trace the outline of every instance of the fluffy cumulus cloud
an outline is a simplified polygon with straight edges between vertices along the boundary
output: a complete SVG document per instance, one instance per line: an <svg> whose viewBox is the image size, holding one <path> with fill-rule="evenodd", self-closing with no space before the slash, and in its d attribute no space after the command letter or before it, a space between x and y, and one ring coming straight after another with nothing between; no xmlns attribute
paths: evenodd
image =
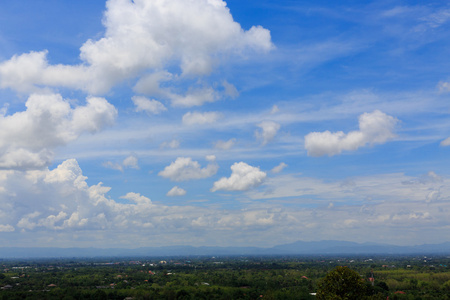
<svg viewBox="0 0 450 300"><path fill-rule="evenodd" d="M262 145L265 145L274 139L274 138L278 132L281 126L281 125L273 121L264 121L256 125L261 129L257 131L256 130L255 134L257 138L261 140Z"/></svg>
<svg viewBox="0 0 450 300"><path fill-rule="evenodd" d="M221 116L221 114L217 112L203 112L205 113L197 112L188 112L183 116L182 120L183 124L188 125L198 125L211 124L216 122Z"/></svg>
<svg viewBox="0 0 450 300"><path fill-rule="evenodd" d="M188 157L179 157L173 162L163 170L158 173L158 175L163 177L168 178L173 181L187 181L189 180L206 178L210 177L217 173L218 166L212 158L208 156L206 160L210 161L208 165L203 169L198 162L193 160Z"/></svg>
<svg viewBox="0 0 450 300"><path fill-rule="evenodd" d="M150 199L135 193L129 193L121 198L131 201L133 205L127 204L121 204L110 199L105 194L111 189L100 184L89 186L86 182L87 177L83 176L81 169L75 159L65 161L56 168L52 170L47 169L30 171L3 171L0 181L6 192L0 195L0 202L2 206L0 211L8 225L0 226L1 231L21 230L23 232L53 230L61 231L80 230L99 230L117 228L132 222L129 216L142 216L150 211L152 204ZM29 201L32 197L33 201Z"/></svg>
<svg viewBox="0 0 450 300"><path fill-rule="evenodd" d="M251 166L243 162L235 163L231 166L232 173L229 178L224 177L214 183L213 188L210 190L213 192L220 190L235 191L244 191L262 184L266 178L267 174L256 167Z"/></svg>
<svg viewBox="0 0 450 300"><path fill-rule="evenodd" d="M49 165L53 156L53 149L58 146L65 145L86 132L94 133L109 125L113 124L117 114L116 108L103 98L92 97L88 98L85 105L81 105L74 108L58 94L32 94L26 102L26 110L9 115L0 116L0 155L0 169L26 169L41 168Z"/></svg>
<svg viewBox="0 0 450 300"><path fill-rule="evenodd" d="M159 89L159 83L172 77L202 76L210 74L223 54L238 54L248 51L266 51L273 48L269 31L259 26L254 26L245 32L233 19L223 0L171 0L167 1L129 0L107 0L103 22L105 29L104 36L96 40L88 40L80 47L80 57L83 62L78 65L53 65L48 62L47 51L33 52L17 55L0 64L0 87L29 92L37 90L39 86L67 87L84 90L92 94L105 93L114 85L126 79L143 76L141 80L152 81L152 89L146 89L154 95L163 93L177 105L188 106L197 105L215 100L211 93L205 97L205 90L200 90L201 98L196 91L180 95ZM172 74L164 69L175 64L181 68L181 74ZM145 85L138 81L136 88L142 90ZM153 73L167 75L149 77ZM228 93L235 94L235 92L228 88Z"/></svg>
<svg viewBox="0 0 450 300"><path fill-rule="evenodd" d="M326 155L331 156L339 154L343 151L348 151L355 150L366 145L381 144L395 137L394 130L398 121L397 119L378 110L371 113L365 113L359 116L359 131L353 131L346 134L342 131L334 132L327 131L323 132L312 132L305 136L305 147L309 156L322 156Z"/></svg>
<svg viewBox="0 0 450 300"><path fill-rule="evenodd" d="M173 197L176 196L182 196L186 195L187 191L177 186L175 186L165 195Z"/></svg>

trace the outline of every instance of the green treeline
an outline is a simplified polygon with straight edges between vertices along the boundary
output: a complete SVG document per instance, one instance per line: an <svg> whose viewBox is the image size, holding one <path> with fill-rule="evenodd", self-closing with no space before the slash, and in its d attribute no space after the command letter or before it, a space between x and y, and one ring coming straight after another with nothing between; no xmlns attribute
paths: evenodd
<svg viewBox="0 0 450 300"><path fill-rule="evenodd" d="M446 257L432 258L417 257L373 258L289 257L274 257L255 258L239 257L221 258L183 258L97 259L0 261L0 299L187 299L339 299L388 299L437 299L450 299L450 259ZM340 292L331 291L337 285ZM330 291L338 294L328 297Z"/></svg>

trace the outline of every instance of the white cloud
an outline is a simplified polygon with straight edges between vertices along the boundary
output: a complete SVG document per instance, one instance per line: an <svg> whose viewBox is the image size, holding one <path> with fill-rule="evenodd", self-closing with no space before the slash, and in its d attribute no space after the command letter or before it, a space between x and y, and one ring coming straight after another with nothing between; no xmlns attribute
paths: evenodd
<svg viewBox="0 0 450 300"><path fill-rule="evenodd" d="M0 230L4 232L20 231L25 240L35 245L45 246L56 233L58 238L51 241L54 246L90 246L92 240L97 240L107 247L112 247L132 243L137 246L150 246L149 241L156 237L165 245L173 244L174 240L183 244L194 241L198 244L217 243L224 245L245 245L252 244L267 245L267 238L271 239L271 245L285 242L285 234L301 234L308 240L327 239L346 239L350 233L355 241L364 241L368 233L373 241L412 244L421 234L427 238L423 242L438 242L448 230L448 213L450 206L447 200L450 196L449 179L431 172L420 177L413 177L402 174L382 174L375 176L345 179L335 182L325 182L318 179L288 175L265 180L265 191L260 192L252 191L247 193L254 199L260 199L257 204L231 210L188 206L167 206L153 202L146 196L132 192L120 197L130 203L113 201L108 195L110 189L99 184L89 186L76 160L66 160L53 170L15 171L0 171L0 185L5 189L0 194L2 224ZM228 182L224 187L237 189L237 181L256 182L239 175L235 183ZM289 201L293 196L295 204L286 209L278 204L282 201ZM252 170L247 174L258 174L259 169L243 164ZM0 236L0 242L7 242L9 237ZM433 227L433 234L425 234L429 229ZM371 195L373 199L360 204ZM257 235L263 228L264 236ZM274 200L263 201L264 197Z"/></svg>
<svg viewBox="0 0 450 300"><path fill-rule="evenodd" d="M395 137L393 132L398 120L395 118L375 109L375 111L371 113L365 113L359 116L359 131L353 131L346 134L342 131L331 133L330 131L320 132L312 132L305 136L305 148L310 156L322 156L326 155L331 156L339 154L343 151L357 150L357 149L366 145L381 144Z"/></svg>
<svg viewBox="0 0 450 300"><path fill-rule="evenodd" d="M442 141L441 141L440 145L443 146L450 146L450 137L446 139Z"/></svg>
<svg viewBox="0 0 450 300"><path fill-rule="evenodd" d="M437 86L438 89L440 93L445 93L450 91L450 84L449 82L441 81L440 81Z"/></svg>
<svg viewBox="0 0 450 300"><path fill-rule="evenodd" d="M270 210L262 208L242 211L231 211L189 206L167 206L153 203L149 198L138 193L130 192L119 198L130 201L115 202L107 194L110 189L99 184L89 186L76 160L71 159L64 162L52 171L47 169L32 171L0 171L0 184L7 191L0 194L2 224L0 230L4 232L20 231L26 241L35 245L43 246L57 234L57 239L52 240L52 245L61 247L74 246L88 247L92 240L97 240L107 247L123 245L123 243L132 243L137 246L149 246L149 236L156 237L164 244L172 244L174 239L182 243L192 242L193 234L186 235L186 229L197 234L196 243L206 239L219 240L217 233L221 232L221 239L228 234L230 239L236 228L265 228L287 219L284 212L277 210ZM239 237L234 233L233 241L245 239L245 232ZM9 237L1 236L0 242L5 243ZM181 195L183 189L172 189Z"/></svg>
<svg viewBox="0 0 450 300"><path fill-rule="evenodd" d="M183 124L188 125L201 125L215 123L221 116L221 114L217 112L203 112L205 113L197 112L188 112L182 117Z"/></svg>
<svg viewBox="0 0 450 300"><path fill-rule="evenodd" d="M211 191L214 192L218 190L237 191L244 191L257 186L261 185L264 181L266 177L266 173L261 171L258 167L254 167L247 164L243 162L235 163L231 166L232 173L229 178L224 177L219 180L215 182Z"/></svg>
<svg viewBox="0 0 450 300"><path fill-rule="evenodd" d="M123 166L121 164L112 162L113 161L107 161L103 163L102 162L103 167L110 169L117 170L123 172Z"/></svg>
<svg viewBox="0 0 450 300"><path fill-rule="evenodd" d="M224 86L225 92L224 90L225 95L233 99L237 98L239 96L239 92L236 87L232 84L225 80L222 82L223 88Z"/></svg>
<svg viewBox="0 0 450 300"><path fill-rule="evenodd" d="M179 186L175 186L165 195L173 197L174 196L182 196L186 195L186 190L183 189L178 187Z"/></svg>
<svg viewBox="0 0 450 300"><path fill-rule="evenodd" d="M128 168L139 169L138 160L136 156L131 155L124 159L123 163L122 163L124 167Z"/></svg>
<svg viewBox="0 0 450 300"><path fill-rule="evenodd" d="M173 162L162 171L159 172L158 175L163 177L168 178L173 181L184 181L196 179L200 179L210 177L217 173L218 165L212 160L205 168L201 168L200 164L188 157L178 157L175 162Z"/></svg>
<svg viewBox="0 0 450 300"><path fill-rule="evenodd" d="M15 231L15 228L12 226L8 224L6 225L0 224L0 232L11 232Z"/></svg>
<svg viewBox="0 0 450 300"><path fill-rule="evenodd" d="M273 121L264 121L256 125L262 129L260 130L255 132L256 137L262 140L262 145L265 145L274 139L281 126L277 123Z"/></svg>
<svg viewBox="0 0 450 300"><path fill-rule="evenodd" d="M8 109L9 105L8 103L4 103L2 108L0 108L0 116L3 117L7 114Z"/></svg>
<svg viewBox="0 0 450 300"><path fill-rule="evenodd" d="M430 191L426 198L426 203L430 203L435 201L439 199L440 197L441 196L439 191L437 190L433 190L431 191Z"/></svg>
<svg viewBox="0 0 450 300"><path fill-rule="evenodd" d="M280 173L283 169L287 167L288 165L283 162L281 162L278 166L274 167L271 171L273 173Z"/></svg>
<svg viewBox="0 0 450 300"><path fill-rule="evenodd" d="M73 212L69 218L65 220L64 219L63 227L75 228L84 226L88 223L88 219L86 218L82 218L81 220L78 212Z"/></svg>
<svg viewBox="0 0 450 300"><path fill-rule="evenodd" d="M138 112L143 111L149 114L159 114L162 112L167 110L167 108L160 102L155 100L151 100L145 97L141 96L133 96L132 99L133 103L135 104L136 108L135 110Z"/></svg>
<svg viewBox="0 0 450 300"><path fill-rule="evenodd" d="M8 150L11 152L7 152L0 156L0 169L28 169L41 168L46 166L50 164L53 158L53 151L46 149L39 151L32 151L20 148L16 149Z"/></svg>
<svg viewBox="0 0 450 300"><path fill-rule="evenodd" d="M207 161L212 162L216 161L216 156L214 155L207 155L205 158Z"/></svg>
<svg viewBox="0 0 450 300"><path fill-rule="evenodd" d="M46 176L43 179L45 183L57 183L74 182L78 182L87 179L87 178L81 175L82 171L75 159L70 159L63 162L50 172L41 172Z"/></svg>
<svg viewBox="0 0 450 300"><path fill-rule="evenodd" d="M279 109L277 105L273 105L273 106L270 112L271 114L275 114L279 112Z"/></svg>
<svg viewBox="0 0 450 300"><path fill-rule="evenodd" d="M39 52L31 52L20 55L14 55L10 60L0 63L0 87L5 88L10 88L22 92L38 92L44 90L39 86L59 86L59 85L71 88L77 87L81 88L88 83L90 79L86 72L88 69L83 66L74 67L61 65L49 65L47 59L47 50Z"/></svg>
<svg viewBox="0 0 450 300"><path fill-rule="evenodd" d="M236 142L236 139L233 138L227 141L224 141L220 140L216 142L214 147L217 149L224 150L228 150L232 148Z"/></svg>
<svg viewBox="0 0 450 300"><path fill-rule="evenodd" d="M201 89L190 89L185 95L171 94L173 93L168 94L173 106L180 107L185 107L200 106L206 103L214 102L220 98L214 89L210 88L203 88Z"/></svg>
<svg viewBox="0 0 450 300"><path fill-rule="evenodd" d="M425 23L415 27L415 29L418 30L425 31L426 29L439 27L446 23L450 20L450 10L448 9L442 9L425 16L419 19Z"/></svg>
<svg viewBox="0 0 450 300"><path fill-rule="evenodd" d="M174 76L169 76L165 73L163 74L157 73L146 76L136 84L135 91L146 94L156 95L170 100L173 107L187 107L200 106L206 103L211 103L227 97L233 99L239 96L239 93L234 85L231 84L224 80L222 83L223 91L217 91L213 88L204 84L198 87L191 86L185 93L175 93L172 89L165 87L164 88L160 87L160 82L166 82L171 80L175 81Z"/></svg>
<svg viewBox="0 0 450 300"><path fill-rule="evenodd" d="M125 168L128 168L139 169L138 158L133 155L130 155L123 160L122 163L116 163L109 161L103 163L103 165L104 167L116 170L123 172Z"/></svg>
<svg viewBox="0 0 450 300"><path fill-rule="evenodd" d="M133 89L136 93L143 94L159 96L163 95L168 92L159 86L162 82L166 82L170 81L174 79L173 75L167 71L157 71L150 74L144 75L138 80Z"/></svg>
<svg viewBox="0 0 450 300"><path fill-rule="evenodd" d="M142 75L147 70L160 71L177 64L182 69L180 76L201 76L210 74L223 54L238 54L249 51L267 51L273 48L269 31L259 26L253 27L245 32L238 23L234 22L226 3L220 0L209 0L187 1L182 0L156 1L138 0L134 1L108 0L103 21L105 28L105 36L99 39L86 41L80 49L81 65L50 65L47 60L47 51L28 53L16 56L0 64L0 86L28 92L36 90L38 86L58 86L81 89L93 94L104 93L120 81ZM197 101L191 104L189 99L180 105L199 105Z"/></svg>
<svg viewBox="0 0 450 300"><path fill-rule="evenodd" d="M116 109L106 99L93 97L87 98L86 105L76 107L72 109L68 101L64 100L59 94L33 94L27 99L25 111L17 112L11 115L0 116L0 154L0 168L28 169L45 167L50 163L53 156L53 148L64 145L76 139L82 134L86 132L94 133L112 124L115 120L117 113Z"/></svg>
<svg viewBox="0 0 450 300"><path fill-rule="evenodd" d="M151 200L148 198L137 193L130 192L125 195L121 197L120 198L129 200L134 202L137 204L146 206L152 204Z"/></svg>
<svg viewBox="0 0 450 300"><path fill-rule="evenodd" d="M117 110L109 103L104 98L92 97L87 97L87 105L83 106L77 106L73 111L73 116L72 125L74 128L76 133L80 134L85 131L93 133L100 131L103 128L108 125L112 125L117 115Z"/></svg>
<svg viewBox="0 0 450 300"><path fill-rule="evenodd" d="M374 175L349 178L343 178L339 180L329 181L324 181L320 179L303 176L289 175L282 175L268 179L264 186L265 190L248 193L252 199L276 199L294 197L308 199L313 195L316 203L323 201L326 204L332 201L335 203L346 203L350 205L354 203L360 203L362 199L370 203L382 202L391 203L398 201L426 203L430 201L442 200L450 196L450 189L445 185L448 180L436 175L433 171L421 176L414 177L399 173Z"/></svg>
<svg viewBox="0 0 450 300"><path fill-rule="evenodd" d="M179 148L180 144L180 142L178 140L174 139L173 140L169 142L165 142L161 143L160 148L167 148L174 149Z"/></svg>

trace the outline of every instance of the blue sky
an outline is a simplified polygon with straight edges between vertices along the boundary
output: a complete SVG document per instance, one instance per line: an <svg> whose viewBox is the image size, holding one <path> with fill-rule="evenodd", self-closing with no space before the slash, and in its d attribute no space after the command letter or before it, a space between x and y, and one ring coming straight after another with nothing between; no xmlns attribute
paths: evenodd
<svg viewBox="0 0 450 300"><path fill-rule="evenodd" d="M448 156L450 149L450 85L449 66L450 7L445 1L347 1L331 4L327 1L296 1L144 0L76 1L72 2L19 0L2 4L0 17L0 239L2 246L76 246L129 247L174 245L269 246L301 240L341 240L409 245L449 241L450 183Z"/></svg>

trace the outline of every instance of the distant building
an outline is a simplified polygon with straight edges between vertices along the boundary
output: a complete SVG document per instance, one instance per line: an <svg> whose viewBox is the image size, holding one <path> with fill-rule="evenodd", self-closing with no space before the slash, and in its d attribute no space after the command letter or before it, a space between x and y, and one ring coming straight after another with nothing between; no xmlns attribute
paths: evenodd
<svg viewBox="0 0 450 300"><path fill-rule="evenodd" d="M10 289L13 287L10 285L6 285L0 288L3 290Z"/></svg>

